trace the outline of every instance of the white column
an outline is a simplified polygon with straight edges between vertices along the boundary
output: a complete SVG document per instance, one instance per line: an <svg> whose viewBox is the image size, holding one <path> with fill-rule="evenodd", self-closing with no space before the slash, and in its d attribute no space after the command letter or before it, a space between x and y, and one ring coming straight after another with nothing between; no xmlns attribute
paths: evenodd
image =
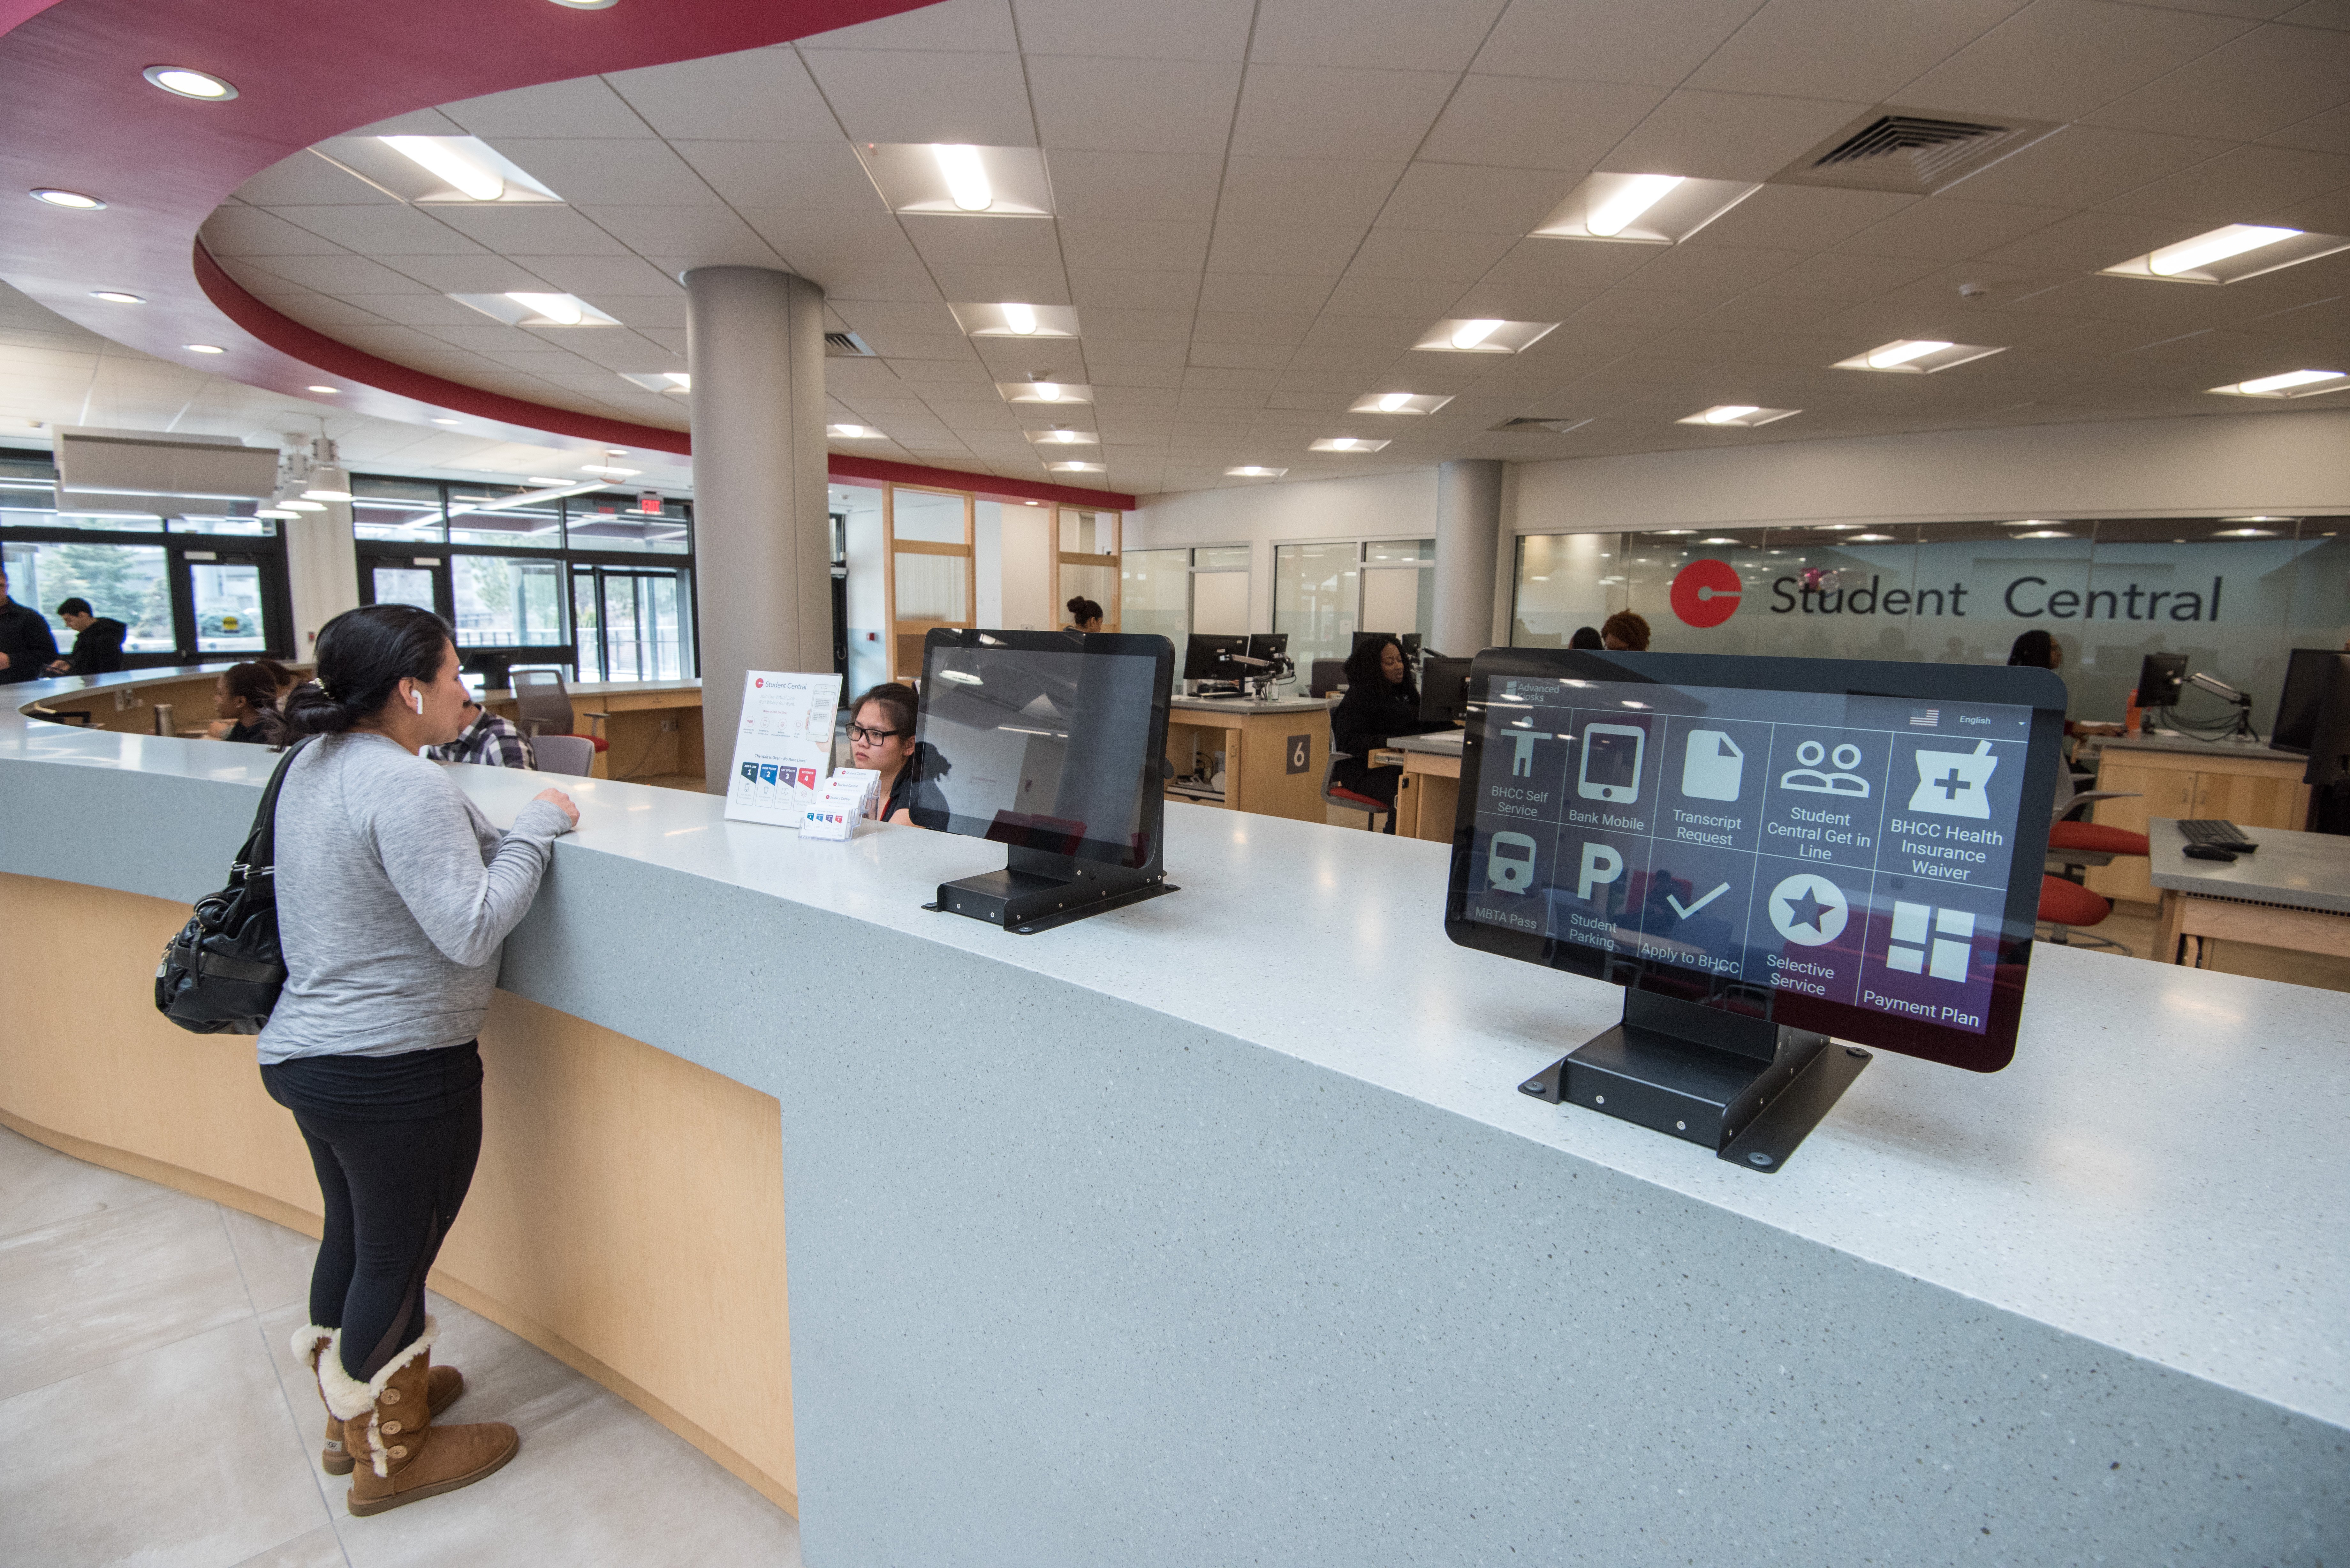
<svg viewBox="0 0 2350 1568"><path fill-rule="evenodd" d="M306 513L279 524L285 536L291 616L294 632L292 656L299 661L315 659L317 634L328 620L359 605L357 560L350 504L329 502L322 512Z"/></svg>
<svg viewBox="0 0 2350 1568"><path fill-rule="evenodd" d="M732 760L745 670L825 671L832 668L824 369L824 296L817 284L776 270L716 265L686 273L693 448L697 602L708 788L723 794Z"/></svg>
<svg viewBox="0 0 2350 1568"><path fill-rule="evenodd" d="M1504 465L1499 460L1456 460L1439 467L1436 527L1434 612L1428 647L1453 658L1471 656L1489 645L1492 627Z"/></svg>

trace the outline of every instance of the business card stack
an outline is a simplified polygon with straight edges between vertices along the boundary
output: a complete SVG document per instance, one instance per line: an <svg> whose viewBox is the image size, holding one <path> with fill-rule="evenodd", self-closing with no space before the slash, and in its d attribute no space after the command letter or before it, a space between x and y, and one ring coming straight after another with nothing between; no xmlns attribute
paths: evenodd
<svg viewBox="0 0 2350 1568"><path fill-rule="evenodd" d="M857 822L867 815L879 792L879 774L874 769L837 768L817 791L816 798L806 807L801 830L804 838L847 840L855 835Z"/></svg>

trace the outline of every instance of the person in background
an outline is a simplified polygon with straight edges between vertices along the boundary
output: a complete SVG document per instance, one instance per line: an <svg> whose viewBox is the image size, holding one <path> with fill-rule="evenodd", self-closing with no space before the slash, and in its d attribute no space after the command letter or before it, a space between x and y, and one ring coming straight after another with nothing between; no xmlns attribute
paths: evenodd
<svg viewBox="0 0 2350 1568"><path fill-rule="evenodd" d="M15 683L42 678L59 657L56 641L47 618L30 607L15 602L9 596L7 574L0 568L0 683Z"/></svg>
<svg viewBox="0 0 2350 1568"><path fill-rule="evenodd" d="M1604 649L1613 651L1648 651L1652 633L1645 618L1634 612L1623 611L1610 616L1603 622L1600 631Z"/></svg>
<svg viewBox="0 0 2350 1568"><path fill-rule="evenodd" d="M128 628L119 620L96 616L87 599L77 597L65 599L57 607L57 617L77 634L71 655L53 661L47 668L48 674L82 676L120 671L123 667L123 648Z"/></svg>
<svg viewBox="0 0 2350 1568"><path fill-rule="evenodd" d="M1572 635L1568 645L1569 649L1596 650L1604 649L1606 646L1601 634L1596 628L1586 626L1577 628Z"/></svg>
<svg viewBox="0 0 2350 1568"><path fill-rule="evenodd" d="M1103 630L1104 611L1098 603L1081 595L1068 599L1066 606L1071 623L1063 629L1088 633L1097 633Z"/></svg>
<svg viewBox="0 0 2350 1568"><path fill-rule="evenodd" d="M465 704L466 727L456 740L449 743L426 746L421 754L432 761L533 770L536 768L535 750L527 737L512 722L482 707L480 703L469 697Z"/></svg>
<svg viewBox="0 0 2350 1568"><path fill-rule="evenodd" d="M1402 769L1393 765L1372 767L1367 755L1394 736L1430 732L1453 728L1450 723L1424 722L1418 717L1419 697L1399 639L1384 634L1357 645L1347 661L1347 691L1331 714L1333 752L1349 753L1336 763L1331 780L1336 784L1380 802L1388 809L1385 833L1395 833L1393 805Z"/></svg>
<svg viewBox="0 0 2350 1568"><path fill-rule="evenodd" d="M283 742L285 724L277 705L277 685L261 663L243 661L225 671L216 680L214 701L216 721L208 732L212 739L277 746Z"/></svg>
<svg viewBox="0 0 2350 1568"><path fill-rule="evenodd" d="M2049 631L2035 628L2022 632L2013 641L2007 661L2008 666L2023 666L2057 670L2062 669L2063 649Z"/></svg>
<svg viewBox="0 0 2350 1568"><path fill-rule="evenodd" d="M296 688L307 682L308 679L275 659L263 658L253 661L268 673L278 691L277 705L281 712L288 711L291 693Z"/></svg>
<svg viewBox="0 0 2350 1568"><path fill-rule="evenodd" d="M875 817L888 823L911 824L910 811L924 771L915 738L920 699L913 689L902 683L888 682L875 686L858 699L852 707L849 732L853 766L879 773Z"/></svg>
<svg viewBox="0 0 2350 1568"><path fill-rule="evenodd" d="M459 1373L430 1364L437 1330L426 1309L425 1279L470 1188L483 1137L483 1065L476 1042L496 983L504 940L530 908L552 857L553 841L577 826L577 809L556 789L540 791L502 834L421 747L454 742L464 727L468 695L447 625L416 606L380 604L347 611L326 623L317 640L318 684L297 689L287 720L296 736L317 736L287 763L276 812L276 909L286 974L282 995L256 1043L264 1088L295 1117L323 1194L324 1228L310 1282L308 1322L295 1332L293 1352L314 1373L328 1414L324 1468L353 1476L348 1511L363 1517L470 1485L503 1467L519 1449L508 1424L440 1425L435 1417L464 1386Z"/></svg>

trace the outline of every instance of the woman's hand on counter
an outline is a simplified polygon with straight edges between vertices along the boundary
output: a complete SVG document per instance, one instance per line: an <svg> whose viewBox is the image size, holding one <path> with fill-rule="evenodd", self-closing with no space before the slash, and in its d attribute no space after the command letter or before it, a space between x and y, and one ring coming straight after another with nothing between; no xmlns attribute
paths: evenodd
<svg viewBox="0 0 2350 1568"><path fill-rule="evenodd" d="M579 820L579 812L575 804L562 791L550 787L540 792L534 799L553 804L565 814L571 826L576 827Z"/></svg>

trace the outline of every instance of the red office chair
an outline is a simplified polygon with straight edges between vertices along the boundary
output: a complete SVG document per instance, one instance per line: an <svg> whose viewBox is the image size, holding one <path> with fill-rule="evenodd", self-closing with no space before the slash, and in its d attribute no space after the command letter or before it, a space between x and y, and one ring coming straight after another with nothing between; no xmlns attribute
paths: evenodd
<svg viewBox="0 0 2350 1568"><path fill-rule="evenodd" d="M2073 945L2076 939L2095 946L2107 948L2127 956L2132 950L2123 944L2100 936L2082 935L2083 929L2101 923L2111 914L2111 901L2080 885L2059 877L2043 875L2037 912L2037 921L2048 930L2043 939L2056 945Z"/></svg>
<svg viewBox="0 0 2350 1568"><path fill-rule="evenodd" d="M1322 792L1326 805L1367 812L1366 829L1375 828L1378 815L1391 812L1393 807L1377 799L1337 784L1335 780L1336 763L1352 754L1336 753L1335 749L1329 753Z"/></svg>

